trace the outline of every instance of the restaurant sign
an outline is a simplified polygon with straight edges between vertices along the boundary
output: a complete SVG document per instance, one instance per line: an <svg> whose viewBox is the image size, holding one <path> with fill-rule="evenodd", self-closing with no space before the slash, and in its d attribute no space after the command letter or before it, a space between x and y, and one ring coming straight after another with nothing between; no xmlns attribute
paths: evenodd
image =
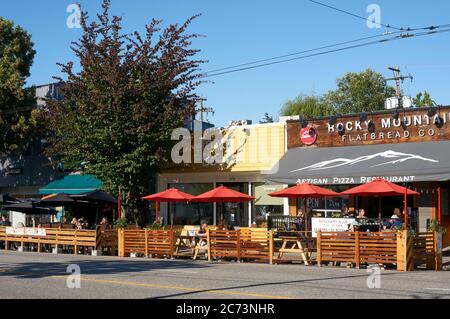
<svg viewBox="0 0 450 319"><path fill-rule="evenodd" d="M349 218L312 218L312 234L315 239L317 236L317 231L326 232L342 232L349 231L353 222L355 221L355 219Z"/></svg>
<svg viewBox="0 0 450 319"><path fill-rule="evenodd" d="M317 131L313 126L309 124L304 129L303 127L300 131L300 140L306 145L311 145L315 143L317 139Z"/></svg>
<svg viewBox="0 0 450 319"><path fill-rule="evenodd" d="M22 235L29 236L46 236L46 229L42 228L19 227L6 227L6 235L11 235L24 236Z"/></svg>
<svg viewBox="0 0 450 319"><path fill-rule="evenodd" d="M359 120L354 120L339 122L335 124L327 123L327 129L328 133L344 132L340 137L343 142L357 142L399 139L407 139L412 138L415 140L423 138L427 136L432 137L438 134L439 130L450 120L450 113L443 112L432 116L425 114L419 114L400 116L397 118L392 118L391 116L363 121ZM374 131L369 130L371 125ZM417 130L410 130L415 127Z"/></svg>

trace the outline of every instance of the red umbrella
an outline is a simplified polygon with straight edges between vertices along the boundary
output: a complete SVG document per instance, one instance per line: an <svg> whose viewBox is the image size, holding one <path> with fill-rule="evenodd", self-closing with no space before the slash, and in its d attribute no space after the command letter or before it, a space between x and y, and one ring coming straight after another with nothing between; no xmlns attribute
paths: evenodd
<svg viewBox="0 0 450 319"><path fill-rule="evenodd" d="M407 195L419 195L419 193L415 191L409 189L395 184L387 181L381 178L377 178L370 182L350 189L341 193L341 195L350 195L357 196L368 197L372 196L379 197L379 218L381 221L381 197L385 197L404 196L404 222L406 228L407 206Z"/></svg>
<svg viewBox="0 0 450 319"><path fill-rule="evenodd" d="M366 184L360 185L340 193L342 195L368 196L379 196L386 197L397 196L401 196L405 194L410 195L419 195L419 193L401 186L392 183L380 178L378 178Z"/></svg>
<svg viewBox="0 0 450 319"><path fill-rule="evenodd" d="M292 187L278 191L270 193L269 196L276 197L299 198L314 198L329 197L333 197L340 196L340 194L328 189L317 186L307 183L302 183Z"/></svg>
<svg viewBox="0 0 450 319"><path fill-rule="evenodd" d="M270 193L269 192L269 196L275 197L296 198L312 198L333 197L340 196L340 194L335 192L331 190L307 183L302 183L289 188L274 192ZM308 228L307 222L308 220L306 215L307 211L306 209L305 218L305 226L307 230Z"/></svg>
<svg viewBox="0 0 450 319"><path fill-rule="evenodd" d="M224 186L220 186L212 190L199 195L195 197L190 201L195 202L246 202L256 199L253 197L248 195L228 188Z"/></svg>
<svg viewBox="0 0 450 319"><path fill-rule="evenodd" d="M195 197L194 196L187 193L181 191L175 188L170 188L170 189L154 194L143 197L142 198L142 199L156 202L156 223L158 223L158 204L160 201L165 202L187 202L193 199Z"/></svg>
<svg viewBox="0 0 450 319"><path fill-rule="evenodd" d="M228 202L246 202L254 200L255 198L246 194L233 190L223 186L219 186L212 190L199 195L193 198L190 202L206 202L210 203L215 202L223 203ZM223 209L221 216L223 220Z"/></svg>

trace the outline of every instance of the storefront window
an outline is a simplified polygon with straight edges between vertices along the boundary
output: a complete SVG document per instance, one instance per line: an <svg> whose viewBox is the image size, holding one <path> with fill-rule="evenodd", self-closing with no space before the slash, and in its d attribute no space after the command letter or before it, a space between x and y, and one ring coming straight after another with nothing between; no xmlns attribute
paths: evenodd
<svg viewBox="0 0 450 319"><path fill-rule="evenodd" d="M217 217L218 223L222 217L226 226L233 227L237 226L242 227L248 227L249 221L249 206L247 202L241 203L224 203L222 207L218 207L222 204L218 204L217 211L218 215ZM222 185L229 188L240 192L248 195L248 183L223 183Z"/></svg>
<svg viewBox="0 0 450 319"><path fill-rule="evenodd" d="M185 203L169 203L168 207L169 215L169 223L171 222L175 225L198 225L202 222L205 222L210 225L214 224L213 209L213 203L193 203L189 204ZM174 187L182 191L195 196L213 189L213 183L179 183L177 184L169 184L168 188Z"/></svg>
<svg viewBox="0 0 450 319"><path fill-rule="evenodd" d="M253 192L255 199L254 207L252 217L252 223L256 223L257 227L265 227L267 222L267 216L272 215L283 215L283 198L275 198L268 195L269 193L277 191L283 189L283 185L268 185L264 183L255 183Z"/></svg>
<svg viewBox="0 0 450 319"><path fill-rule="evenodd" d="M318 198L298 199L297 206L300 210L306 205L311 212L311 217L318 217L337 218L341 217L341 211L344 206L349 207L349 203L348 198L342 197L336 197L334 198ZM326 187L338 193L344 190L348 189L348 186L336 186L338 185Z"/></svg>

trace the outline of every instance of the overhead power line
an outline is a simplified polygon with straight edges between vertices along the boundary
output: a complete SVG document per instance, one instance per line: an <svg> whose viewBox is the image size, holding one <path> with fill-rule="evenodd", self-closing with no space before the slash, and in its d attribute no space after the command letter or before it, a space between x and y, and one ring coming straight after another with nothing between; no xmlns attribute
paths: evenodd
<svg viewBox="0 0 450 319"><path fill-rule="evenodd" d="M382 34L379 34L346 41L323 46L315 48L291 53L257 60L226 67L215 69L209 70L203 73L207 75L228 70L244 67L261 63L277 60L298 55L331 48L336 47L342 46L348 44L359 42L371 39L379 38L403 33L405 31L393 31L389 32L386 32ZM418 28L415 30L434 30L443 28L450 27L450 24L439 25L430 27Z"/></svg>
<svg viewBox="0 0 450 319"><path fill-rule="evenodd" d="M298 55L330 48L344 45L363 41L375 38L384 37L390 35L402 33L402 31L394 31L396 32L391 32L372 36L364 37L352 40L336 43L315 48L296 52L283 55L276 56L269 58L262 59L250 62L239 64L232 66L215 69L205 72L205 74L214 73L222 71L241 67L261 63L271 61L293 56Z"/></svg>
<svg viewBox="0 0 450 319"><path fill-rule="evenodd" d="M232 73L263 67L297 60L304 59L312 57L319 56L342 51L348 50L361 47L369 46L382 43L395 41L407 38L424 36L447 32L450 32L450 27L449 29L445 29L422 32L414 33L402 33L393 37L372 41L362 43L324 51L306 55L275 61L242 67L229 70L221 72L210 72L206 73L201 77L205 78Z"/></svg>
<svg viewBox="0 0 450 319"><path fill-rule="evenodd" d="M382 26L383 26L389 29L393 29L399 31L408 31L429 30L434 30L440 26L431 26L413 28L397 27L389 24L379 23L368 18L336 7L320 2L316 0L305 0L312 3L331 9L345 14L362 20L368 21L377 25ZM444 25L441 26L442 28Z"/></svg>
<svg viewBox="0 0 450 319"><path fill-rule="evenodd" d="M362 20L368 21L377 25L386 27L387 28L393 29L401 31L402 31L406 29L393 26L389 24L378 23L367 18L351 12L332 6L318 1L312 0L306 0L308 1L315 4L334 10L345 14Z"/></svg>

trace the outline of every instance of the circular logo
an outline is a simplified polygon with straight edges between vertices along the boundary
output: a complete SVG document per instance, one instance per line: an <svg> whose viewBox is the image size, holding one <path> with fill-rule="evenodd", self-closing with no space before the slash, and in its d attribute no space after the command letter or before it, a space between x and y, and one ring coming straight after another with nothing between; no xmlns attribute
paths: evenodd
<svg viewBox="0 0 450 319"><path fill-rule="evenodd" d="M317 130L310 124L300 130L300 140L306 145L311 145L315 143L317 139Z"/></svg>

